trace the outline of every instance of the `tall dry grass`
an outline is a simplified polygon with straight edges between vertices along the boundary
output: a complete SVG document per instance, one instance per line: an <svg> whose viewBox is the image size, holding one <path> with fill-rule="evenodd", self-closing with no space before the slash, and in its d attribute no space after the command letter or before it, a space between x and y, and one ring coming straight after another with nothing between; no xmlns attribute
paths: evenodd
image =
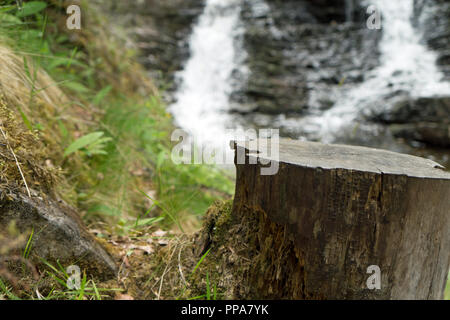
<svg viewBox="0 0 450 320"><path fill-rule="evenodd" d="M44 104L53 111L68 103L68 99L55 82L46 72L33 66L32 60L19 55L5 45L0 43L0 94L2 94L5 100L9 105L19 107L24 111L32 113L30 109L31 105L30 100L34 101L38 104Z"/></svg>

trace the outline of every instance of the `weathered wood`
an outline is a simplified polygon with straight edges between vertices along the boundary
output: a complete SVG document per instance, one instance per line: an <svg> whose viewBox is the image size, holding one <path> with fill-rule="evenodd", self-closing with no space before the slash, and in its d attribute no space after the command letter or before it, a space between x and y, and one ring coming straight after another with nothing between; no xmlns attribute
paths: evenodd
<svg viewBox="0 0 450 320"><path fill-rule="evenodd" d="M370 299L442 299L449 268L450 253L450 174L433 161L398 153L361 147L333 145L287 140L281 140L275 147L279 147L279 159L265 155L265 159L279 162L278 174L272 175L260 175L262 164L250 164L250 158L261 158L261 149L249 151L244 141L235 143L236 153L246 151L246 164L236 164L237 170L236 194L233 206L234 215L256 213L265 220L267 227L260 233L281 232L284 249L288 240L292 242L291 253L278 256L277 267L264 273L260 267L254 269L252 279L267 277L262 281L248 283L257 287L257 298ZM366 281L372 275L366 271L372 264L381 268L381 289L368 289ZM276 260L281 249L276 240L269 240L275 258L266 258ZM262 251L268 236L261 235L258 246Z"/></svg>

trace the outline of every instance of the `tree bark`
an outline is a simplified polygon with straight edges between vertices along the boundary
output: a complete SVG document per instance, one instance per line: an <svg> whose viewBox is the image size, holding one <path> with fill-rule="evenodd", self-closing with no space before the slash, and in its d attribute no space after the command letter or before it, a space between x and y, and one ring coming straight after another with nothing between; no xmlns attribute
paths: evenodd
<svg viewBox="0 0 450 320"><path fill-rule="evenodd" d="M450 256L450 174L435 162L421 158L377 149L286 140L272 145L272 153L279 149L279 159L262 153L261 146L251 151L246 142L234 142L236 153L245 152L245 164L236 163L237 171L236 193L233 208L234 215L256 214L264 220L267 227L259 229L260 237L258 249L269 245L270 257L266 254L266 263L278 266L265 270L260 266L250 271L249 285L257 287L255 298L355 299L442 299L449 270ZM279 170L275 175L261 175L261 158L278 162ZM377 285L371 265L380 267L380 289L368 287L368 282ZM288 254L282 253L281 247L290 249ZM248 164L256 159L258 164Z"/></svg>

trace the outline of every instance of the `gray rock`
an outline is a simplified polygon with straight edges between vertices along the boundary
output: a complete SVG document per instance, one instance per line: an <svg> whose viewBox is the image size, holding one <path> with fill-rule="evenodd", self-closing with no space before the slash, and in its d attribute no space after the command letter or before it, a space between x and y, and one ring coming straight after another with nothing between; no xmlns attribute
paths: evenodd
<svg viewBox="0 0 450 320"><path fill-rule="evenodd" d="M412 141L419 141L430 145L442 147L450 147L450 97L427 97L414 99L410 98L397 102L391 110L384 111L380 114L373 116L373 120L388 124L390 124L391 131L394 136L403 138Z"/></svg>
<svg viewBox="0 0 450 320"><path fill-rule="evenodd" d="M438 56L438 64L445 75L447 80L450 80L450 59L449 55L450 49L450 2L446 0L414 0L415 12L415 23L418 30L423 30L423 37L430 48L437 52Z"/></svg>
<svg viewBox="0 0 450 320"><path fill-rule="evenodd" d="M115 276L117 269L114 261L107 252L86 229L76 212L62 202L41 198L36 196L30 197L17 193L11 193L0 200L0 231L10 225L13 220L19 232L30 235L33 229L32 243L30 259L37 265L42 264L41 258L56 265L57 261L64 266L75 265L89 272L89 274L101 279L107 279Z"/></svg>
<svg viewBox="0 0 450 320"><path fill-rule="evenodd" d="M425 122L446 123L450 123L450 97L424 97L415 99L410 98L397 102L392 109L384 112L374 117L375 120L387 123L412 123Z"/></svg>
<svg viewBox="0 0 450 320"><path fill-rule="evenodd" d="M412 140L416 141L423 142L430 145L447 148L450 147L450 125L444 123L422 122L417 123L405 124L399 124L391 125L390 128L393 135L397 137L403 138L407 140Z"/></svg>
<svg viewBox="0 0 450 320"><path fill-rule="evenodd" d="M149 70L152 79L169 91L173 91L176 86L174 74L183 68L183 64L189 56L189 36L197 18L203 11L206 0L150 0L134 1L110 0L106 1L100 0L90 0L99 2L105 12L109 15L114 23L125 28L128 36L132 38L140 51L140 62Z"/></svg>
<svg viewBox="0 0 450 320"><path fill-rule="evenodd" d="M271 115L296 113L304 114L312 110L322 110L330 108L334 103L328 93L343 83L349 85L361 83L364 79L364 74L378 65L378 43L382 32L372 32L365 27L365 8L357 1L331 0L312 1L278 0L266 1L270 9L263 15L259 11L255 13L255 1L249 0L244 2L241 16L245 27L244 47L248 55L246 61L250 74L247 83L243 83L239 102L247 107L253 104L253 111ZM350 13L346 3L354 3ZM310 98L314 90L314 99Z"/></svg>

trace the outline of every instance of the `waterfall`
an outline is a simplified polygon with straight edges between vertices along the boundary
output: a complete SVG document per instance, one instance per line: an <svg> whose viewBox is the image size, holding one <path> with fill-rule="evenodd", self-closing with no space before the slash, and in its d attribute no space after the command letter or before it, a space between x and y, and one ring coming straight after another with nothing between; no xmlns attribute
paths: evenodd
<svg viewBox="0 0 450 320"><path fill-rule="evenodd" d="M204 11L194 29L189 42L191 55L183 71L177 74L180 86L175 96L176 102L168 108L174 116L175 121L178 126L192 134L198 144L212 144L216 146L223 145L227 139L225 131L232 126L232 120L228 112L230 105L229 97L232 91L232 73L240 68L237 39L242 30L240 23L241 0L207 0Z"/></svg>
<svg viewBox="0 0 450 320"><path fill-rule="evenodd" d="M431 96L450 93L450 83L442 81L443 76L439 71L436 65L436 55L421 44L420 34L413 28L412 23L414 0L371 0L369 4L374 4L381 13L383 36L380 44L381 62L380 66L367 75L367 80L360 85L346 92L330 110L319 116L307 117L300 121L300 125L306 126L316 125L322 141L331 142L338 131L356 119L360 113L374 105L391 93L398 91L408 92L413 97Z"/></svg>

